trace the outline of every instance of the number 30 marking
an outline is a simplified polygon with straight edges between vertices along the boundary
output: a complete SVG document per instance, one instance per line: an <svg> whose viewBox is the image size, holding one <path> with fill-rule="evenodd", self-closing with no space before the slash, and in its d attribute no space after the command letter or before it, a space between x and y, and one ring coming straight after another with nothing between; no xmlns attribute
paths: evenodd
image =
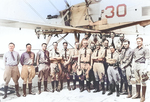
<svg viewBox="0 0 150 102"><path fill-rule="evenodd" d="M124 17L126 14L126 5L124 4L119 4L117 7L117 16L120 17ZM105 10L110 9L111 9L111 12L109 13L113 14L111 16L105 15L107 19L108 18L113 18L114 16L114 6L107 6ZM124 7L124 11L123 14L119 14L119 7Z"/></svg>

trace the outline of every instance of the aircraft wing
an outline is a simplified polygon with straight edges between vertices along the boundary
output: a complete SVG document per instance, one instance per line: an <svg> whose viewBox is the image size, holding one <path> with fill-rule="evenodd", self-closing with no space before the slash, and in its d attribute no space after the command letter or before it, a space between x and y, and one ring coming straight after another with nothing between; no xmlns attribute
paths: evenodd
<svg viewBox="0 0 150 102"><path fill-rule="evenodd" d="M86 29L82 28L78 28L66 26L59 25L55 25L40 23L31 22L21 21L6 19L0 19L0 26L13 27L20 28L35 29L40 31L38 32L43 31L45 35L46 34L58 34L71 33L75 33L73 32L80 33L89 33L87 32L95 33L99 33L100 31Z"/></svg>

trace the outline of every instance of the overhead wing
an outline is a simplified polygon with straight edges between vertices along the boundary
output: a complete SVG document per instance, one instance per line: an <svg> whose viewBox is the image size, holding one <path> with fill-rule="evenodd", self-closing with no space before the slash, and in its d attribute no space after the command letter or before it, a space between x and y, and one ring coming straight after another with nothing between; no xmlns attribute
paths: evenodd
<svg viewBox="0 0 150 102"><path fill-rule="evenodd" d="M66 26L57 25L45 24L32 22L20 21L8 19L1 19L0 17L0 26L13 27L20 28L35 29L36 29L45 33L46 34L58 34L71 33L75 33L73 32L80 33L89 33L87 32L94 33L99 33L100 31L86 29L82 28L78 28Z"/></svg>

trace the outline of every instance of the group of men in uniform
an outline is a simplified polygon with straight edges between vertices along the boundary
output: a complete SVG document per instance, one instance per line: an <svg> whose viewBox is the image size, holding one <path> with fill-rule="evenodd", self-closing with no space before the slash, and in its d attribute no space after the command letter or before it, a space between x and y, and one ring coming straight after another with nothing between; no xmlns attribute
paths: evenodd
<svg viewBox="0 0 150 102"><path fill-rule="evenodd" d="M115 34L111 32L111 38L106 40L106 37L102 37L102 39L96 34L93 35L93 40L89 39L89 35L85 35L80 44L79 42L75 42L75 49L67 49L68 43L63 41L63 49L61 50L58 49L58 43L56 42L53 43L53 48L51 51L47 51L47 44L45 43L42 44L42 48L37 54L36 59L36 63L38 67L39 74L38 75L38 85L39 95L41 92L41 81L44 80L44 91L48 91L47 86L48 76L52 77L51 78L52 92L59 91L63 89L63 83L65 78L67 82L67 86L68 90L71 90L70 83L71 79L73 81L73 85L72 90L76 90L76 81L79 80L79 84L80 92L84 92L84 80L86 80L86 90L90 93L91 80L93 80L94 88L95 88L94 93L100 91L99 84L100 82L102 90L102 94L106 94L105 93L108 89L109 91L108 95L110 95L114 92L116 87L117 97L120 93L124 94L128 94L127 98L141 98L141 102L145 102L146 85L145 81L146 81L147 70L149 55L149 50L143 46L143 38L137 36L136 42L137 40L137 46L133 51L130 47L130 41L124 38L124 35L122 34L117 42L114 42ZM20 98L18 81L20 74L18 68L19 60L22 66L21 77L24 80L23 85L23 96L26 96L26 85L28 81L29 94L35 94L32 91L32 80L35 75L35 69L33 65L34 61L35 55L31 50L31 44L26 44L26 52L23 53L20 58L18 52L14 51L15 43L9 43L9 51L4 55L5 67L4 79L6 83L4 88L5 94L3 98L7 97L8 82L9 83L11 76L15 83L16 95ZM131 70L133 66L136 83L136 96L132 97L132 83L131 82L132 74ZM125 92L122 92L123 83L125 86ZM141 83L142 85L142 95L140 95ZM93 74L95 77L91 78ZM60 81L60 88L58 87ZM106 82L106 87L104 86Z"/></svg>

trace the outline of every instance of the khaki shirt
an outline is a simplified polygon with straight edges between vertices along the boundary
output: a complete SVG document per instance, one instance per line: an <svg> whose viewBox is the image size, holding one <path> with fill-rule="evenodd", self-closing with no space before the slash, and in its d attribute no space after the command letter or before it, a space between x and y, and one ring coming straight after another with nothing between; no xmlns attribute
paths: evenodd
<svg viewBox="0 0 150 102"><path fill-rule="evenodd" d="M114 64L118 62L119 62L119 54L115 51L113 54L113 58L111 58L111 52L108 52L108 54L106 58L106 62L110 64Z"/></svg>
<svg viewBox="0 0 150 102"><path fill-rule="evenodd" d="M135 62L141 63L145 63L146 59L149 59L150 55L149 57L149 49L145 47L142 46L140 49L137 47L134 49L133 53L133 57L135 60Z"/></svg>
<svg viewBox="0 0 150 102"><path fill-rule="evenodd" d="M133 56L133 50L130 48L126 49L128 50L122 50L121 52L121 56L122 68L126 67L131 64Z"/></svg>
<svg viewBox="0 0 150 102"><path fill-rule="evenodd" d="M65 49L62 49L61 51L61 55L60 55L62 58L62 62L65 61L66 61L70 60L71 54L70 50L68 49L66 49L66 59L65 56Z"/></svg>
<svg viewBox="0 0 150 102"><path fill-rule="evenodd" d="M61 57L60 54L60 52L58 48L55 53L55 49L53 49L51 50L49 55L50 59L53 58L57 58ZM52 60L54 61L51 60L49 61L53 63L54 62L59 62L61 60ZM56 52L57 52L57 53L56 54Z"/></svg>
<svg viewBox="0 0 150 102"><path fill-rule="evenodd" d="M37 65L40 64L44 64L42 63L49 64L49 52L46 50L45 54L46 52L46 57L45 59L45 55L43 50L39 50L38 54L37 52L36 62L37 60Z"/></svg>
<svg viewBox="0 0 150 102"><path fill-rule="evenodd" d="M81 48L79 52L78 63L79 66L80 64L80 62L89 62L90 64L92 52L91 49L87 48L86 49L86 57L85 54L85 48Z"/></svg>

